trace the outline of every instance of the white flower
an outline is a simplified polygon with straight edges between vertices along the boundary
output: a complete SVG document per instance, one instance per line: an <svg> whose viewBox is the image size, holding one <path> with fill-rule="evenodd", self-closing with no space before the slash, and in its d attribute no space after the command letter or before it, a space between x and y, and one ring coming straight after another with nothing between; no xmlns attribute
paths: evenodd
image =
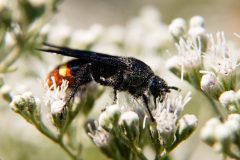
<svg viewBox="0 0 240 160"><path fill-rule="evenodd" d="M163 103L159 103L156 109L156 110L153 111L153 116L156 121L157 125L157 128L159 132L165 134L172 133L176 131L176 123L179 118L180 114L182 111L184 107L190 100L191 99L190 92L184 97L180 95L178 95L171 97L166 97L165 101Z"/></svg>
<svg viewBox="0 0 240 160"><path fill-rule="evenodd" d="M183 79L184 70L187 69L192 69L200 67L202 64L202 60L201 53L202 55L201 48L201 41L191 40L185 40L181 38L179 42L179 44L176 44L178 51L179 63L182 67L182 74L181 79ZM200 44L197 44L198 43Z"/></svg>
<svg viewBox="0 0 240 160"><path fill-rule="evenodd" d="M179 121L179 132L180 134L184 132L186 130L190 130L195 129L198 123L198 120L196 116L194 115L187 114L183 116Z"/></svg>
<svg viewBox="0 0 240 160"><path fill-rule="evenodd" d="M190 28L203 27L203 29L205 25L204 18L201 16L193 16L190 20Z"/></svg>
<svg viewBox="0 0 240 160"><path fill-rule="evenodd" d="M219 98L220 103L224 106L226 106L232 103L237 100L237 96L236 92L235 92L232 90L228 91L226 91L221 94Z"/></svg>
<svg viewBox="0 0 240 160"><path fill-rule="evenodd" d="M221 125L221 123L219 119L217 118L213 118L209 120L208 120L204 127L202 128L201 133L201 139L207 143L211 145L215 142L215 128L219 125Z"/></svg>
<svg viewBox="0 0 240 160"><path fill-rule="evenodd" d="M216 42L212 34L208 35L209 43L210 41L210 46L207 52L204 56L206 63L206 67L210 67L214 69L216 72L221 74L222 75L226 75L226 76L234 72L236 68L238 65L238 59L239 59L237 55L230 51L223 32L218 32L216 36Z"/></svg>
<svg viewBox="0 0 240 160"><path fill-rule="evenodd" d="M119 124L122 125L124 124L124 122L130 127L134 124L138 125L139 123L139 116L137 115L138 114L132 111L128 111L123 113L122 113L119 120Z"/></svg>
<svg viewBox="0 0 240 160"><path fill-rule="evenodd" d="M202 90L204 91L208 91L215 88L217 84L218 80L217 82L217 77L214 72L208 72L202 76L200 84Z"/></svg>
<svg viewBox="0 0 240 160"><path fill-rule="evenodd" d="M169 26L169 32L175 37L180 37L184 35L186 31L186 21L182 18L177 18L173 20Z"/></svg>
<svg viewBox="0 0 240 160"><path fill-rule="evenodd" d="M193 38L197 39L199 37L205 36L206 30L205 28L201 27L193 27L195 28L190 28L188 32L189 35Z"/></svg>
<svg viewBox="0 0 240 160"><path fill-rule="evenodd" d="M57 86L56 82L54 77L51 77L52 83L51 87L50 85L49 87L47 82L44 83L45 92L44 97L45 104L48 105L48 103L51 107L51 113L54 114L61 112L66 104L67 94L68 82L67 80L63 80L61 86Z"/></svg>
<svg viewBox="0 0 240 160"><path fill-rule="evenodd" d="M103 147L108 146L111 140L110 134L103 129L99 128L100 129L94 130L94 131L90 129L90 133L89 131L88 134L96 145L96 146L101 147Z"/></svg>

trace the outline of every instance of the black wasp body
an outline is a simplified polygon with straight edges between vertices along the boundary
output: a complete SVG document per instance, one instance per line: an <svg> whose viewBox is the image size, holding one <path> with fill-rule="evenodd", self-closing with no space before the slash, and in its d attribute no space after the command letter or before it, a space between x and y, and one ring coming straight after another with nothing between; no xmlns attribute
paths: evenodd
<svg viewBox="0 0 240 160"><path fill-rule="evenodd" d="M55 46L56 45L44 44L50 48L39 50L51 53L55 53L63 55L77 58L70 61L65 64L60 65L54 70L49 74L48 81L49 86L52 84L51 77L54 77L57 85L61 85L63 79L69 80L69 87L73 88L72 96L71 94L70 98L72 98L79 87L93 81L105 86L111 86L114 90L114 103L117 98L117 91L128 91L132 95L137 98L141 97L149 112L151 119L154 120L149 107L149 100L148 96L151 95L154 97L155 108L157 99L161 102L164 100L166 93L170 93L170 89L178 90L178 87L168 86L167 84L163 79L156 75L148 65L141 61L135 58L129 57L125 57L109 55L90 51L70 49L70 48Z"/></svg>

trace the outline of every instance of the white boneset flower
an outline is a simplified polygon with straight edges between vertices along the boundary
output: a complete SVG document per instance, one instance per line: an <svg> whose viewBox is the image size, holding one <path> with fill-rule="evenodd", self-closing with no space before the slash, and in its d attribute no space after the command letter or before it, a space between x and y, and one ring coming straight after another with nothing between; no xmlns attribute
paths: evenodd
<svg viewBox="0 0 240 160"><path fill-rule="evenodd" d="M203 73L207 73L203 75L201 79L200 85L202 90L204 91L208 91L212 89L215 89L217 86L217 81L218 83L217 77L214 72L200 72Z"/></svg>
<svg viewBox="0 0 240 160"><path fill-rule="evenodd" d="M137 115L138 114L132 111L128 111L123 113L122 113L119 120L119 124L122 125L125 123L130 127L135 124L138 124L139 122L139 116Z"/></svg>
<svg viewBox="0 0 240 160"><path fill-rule="evenodd" d="M228 116L228 120L233 120L238 122L239 124L240 122L240 115L236 113L234 114L229 114Z"/></svg>
<svg viewBox="0 0 240 160"><path fill-rule="evenodd" d="M237 97L236 92L235 92L232 90L228 91L226 91L221 94L219 98L220 103L224 106L226 106L234 102L235 102Z"/></svg>
<svg viewBox="0 0 240 160"><path fill-rule="evenodd" d="M186 21L182 18L177 18L173 20L169 26L169 32L175 37L180 37L184 35L186 31Z"/></svg>
<svg viewBox="0 0 240 160"><path fill-rule="evenodd" d="M205 25L204 18L201 16L193 16L190 20L190 28L203 27L204 29Z"/></svg>
<svg viewBox="0 0 240 160"><path fill-rule="evenodd" d="M229 75L235 71L237 66L238 66L238 59L239 59L237 55L230 51L223 32L218 32L216 36L216 43L212 34L208 35L208 39L210 43L209 48L204 56L206 64L205 63L206 67L208 67L212 68L218 73L225 76Z"/></svg>
<svg viewBox="0 0 240 160"><path fill-rule="evenodd" d="M191 97L191 93L190 92L184 97L180 95L174 96L170 98L171 97L166 97L166 98L163 103L159 103L157 107L153 112L153 116L156 121L157 127L158 132L159 130L160 135L162 134L166 135L167 134L174 133L176 130L176 123L179 118L180 114L182 111L185 105L190 101Z"/></svg>
<svg viewBox="0 0 240 160"><path fill-rule="evenodd" d="M183 116L179 121L179 132L181 135L181 133L185 131L183 130L190 130L195 129L198 123L198 120L196 116L195 115L191 115L187 114Z"/></svg>
<svg viewBox="0 0 240 160"><path fill-rule="evenodd" d="M185 40L181 38L178 45L177 43L176 46L178 50L179 63L181 64L182 68L182 72L181 79L183 79L184 69L189 70L200 67L202 64L202 60L201 53L202 55L201 48L201 44L197 44L197 43L201 43L201 41L191 40Z"/></svg>
<svg viewBox="0 0 240 160"><path fill-rule="evenodd" d="M234 120L227 120L224 124L228 130L233 134L231 135L237 134L235 133L239 132L240 128L240 123L236 120L232 119Z"/></svg>
<svg viewBox="0 0 240 160"><path fill-rule="evenodd" d="M99 128L98 129L93 131L94 130L90 130L90 132L88 132L88 134L96 145L96 146L100 147L104 147L108 146L111 140L110 134L103 129Z"/></svg>
<svg viewBox="0 0 240 160"><path fill-rule="evenodd" d="M47 105L49 104L51 108L51 113L54 114L60 113L63 109L66 104L67 94L68 85L68 81L67 80L63 80L61 86L57 86L56 82L54 77L51 77L52 83L51 87L50 85L49 87L47 82L44 83L45 93L44 98L46 106Z"/></svg>
<svg viewBox="0 0 240 160"><path fill-rule="evenodd" d="M217 147L215 146L214 145L215 150L219 151L217 152L225 150L225 148L228 148L231 141L233 135L230 129L228 127L227 128L225 124L220 124L217 126L216 127L214 131L214 136L217 142L218 142L217 145L218 143Z"/></svg>
<svg viewBox="0 0 240 160"><path fill-rule="evenodd" d="M217 118L213 118L209 120L208 120L204 127L202 128L201 133L201 139L208 144L212 145L215 141L215 135L214 137L215 128L219 125L221 125L221 123L219 119Z"/></svg>
<svg viewBox="0 0 240 160"><path fill-rule="evenodd" d="M192 38L197 39L199 37L205 36L206 30L205 28L201 27L193 27L195 28L190 28L188 32L188 33Z"/></svg>

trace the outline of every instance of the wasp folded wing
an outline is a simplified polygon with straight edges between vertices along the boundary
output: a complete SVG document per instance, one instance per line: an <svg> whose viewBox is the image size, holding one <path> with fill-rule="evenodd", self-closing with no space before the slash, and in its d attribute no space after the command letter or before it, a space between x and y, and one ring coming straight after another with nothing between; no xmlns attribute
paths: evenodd
<svg viewBox="0 0 240 160"><path fill-rule="evenodd" d="M101 53L99 53L91 51L83 50L71 49L66 47L62 47L46 43L44 43L44 45L50 47L46 49L38 49L41 51L52 53L60 54L66 56L78 58L83 61L90 62L95 62L104 64L117 67L121 67L126 69L129 68L129 65L122 60L124 58L122 57L109 55Z"/></svg>

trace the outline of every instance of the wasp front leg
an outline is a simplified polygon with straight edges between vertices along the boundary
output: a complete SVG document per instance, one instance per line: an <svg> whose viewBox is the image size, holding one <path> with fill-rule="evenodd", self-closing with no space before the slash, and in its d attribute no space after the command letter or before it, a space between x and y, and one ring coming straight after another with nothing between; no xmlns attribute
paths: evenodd
<svg viewBox="0 0 240 160"><path fill-rule="evenodd" d="M75 76L75 83L72 87L71 85L71 92L66 102L66 105L70 102L73 97L74 99L75 94L76 94L80 87L81 86L86 84L92 81L92 78L90 73L91 69L91 63L88 63L80 66L79 67L76 73L75 74L76 78Z"/></svg>

